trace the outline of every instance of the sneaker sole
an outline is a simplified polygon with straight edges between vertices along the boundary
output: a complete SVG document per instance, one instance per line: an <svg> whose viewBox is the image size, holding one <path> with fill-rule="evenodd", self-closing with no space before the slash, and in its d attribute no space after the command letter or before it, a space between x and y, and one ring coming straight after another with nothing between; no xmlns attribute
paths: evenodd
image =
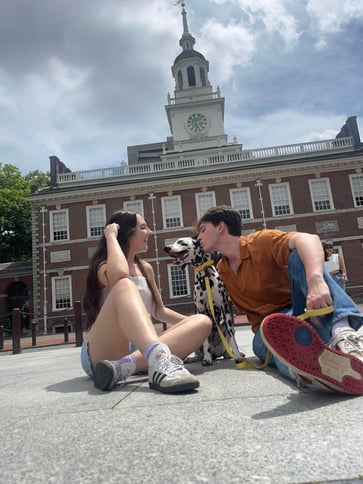
<svg viewBox="0 0 363 484"><path fill-rule="evenodd" d="M273 354L294 371L300 375L315 379L326 387L335 391L357 395L363 395L363 362L355 357L331 348L322 341L312 326L300 319L293 316L282 314L273 314L268 316L262 321L260 329L262 339Z"/></svg>
<svg viewBox="0 0 363 484"><path fill-rule="evenodd" d="M200 385L199 381L189 381L191 382L186 382L178 384L167 386L161 386L160 384L153 382L149 382L149 387L154 390L156 390L162 393L170 394L177 393L183 393L191 391L199 387Z"/></svg>
<svg viewBox="0 0 363 484"><path fill-rule="evenodd" d="M336 392L336 390L328 386L324 383L320 381L319 382L316 378L312 378L311 375L307 379L306 375L302 375L301 373L296 373L296 374L302 383L303 385L302 390L306 389L312 391L334 392ZM297 387L301 388L298 382Z"/></svg>
<svg viewBox="0 0 363 484"><path fill-rule="evenodd" d="M117 373L115 368L110 362L106 361L101 361L96 364L95 369L93 373L94 377L94 386L98 389L104 391L108 391L112 390L115 386L117 382Z"/></svg>

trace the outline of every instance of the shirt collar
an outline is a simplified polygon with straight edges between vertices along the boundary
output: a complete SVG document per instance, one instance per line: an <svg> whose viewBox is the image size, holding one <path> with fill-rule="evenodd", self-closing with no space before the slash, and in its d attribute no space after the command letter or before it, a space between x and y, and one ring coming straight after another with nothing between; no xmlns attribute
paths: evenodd
<svg viewBox="0 0 363 484"><path fill-rule="evenodd" d="M246 240L245 237L241 236L240 239L240 257L242 262L244 259L248 259L250 256L247 246ZM222 256L222 258L218 264L218 271L221 273L225 273L230 271L230 268L228 263L228 259L224 256Z"/></svg>

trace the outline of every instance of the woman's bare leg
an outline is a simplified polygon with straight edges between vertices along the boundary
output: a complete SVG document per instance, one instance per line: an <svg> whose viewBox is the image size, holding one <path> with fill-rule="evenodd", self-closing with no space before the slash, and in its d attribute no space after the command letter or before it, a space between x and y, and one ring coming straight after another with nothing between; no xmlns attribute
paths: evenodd
<svg viewBox="0 0 363 484"><path fill-rule="evenodd" d="M209 317L201 314L195 314L195 315L187 317L160 335L159 339L168 345L172 353L184 360L190 353L191 353L198 349L203 343L210 333L212 328L212 323Z"/></svg>
<svg viewBox="0 0 363 484"><path fill-rule="evenodd" d="M118 382L123 382L138 370L144 371L148 368L148 379L150 388L166 393L178 393L192 390L199 387L199 381L185 369L182 363L172 357L171 353L176 351L183 357L196 349L210 330L210 320L204 316L197 316L183 320L166 332L159 338L146 310L141 297L134 283L126 278L117 282L112 288L103 304L100 312L89 334L88 345L88 350L93 370L94 383L97 389L107 391L112 390ZM129 340L140 349L129 355Z"/></svg>
<svg viewBox="0 0 363 484"><path fill-rule="evenodd" d="M191 353L198 349L203 343L206 337L210 334L212 326L211 320L206 316L199 314L197 314L184 319L161 334L158 339L169 347L171 353L177 356L183 360ZM137 367L138 371L147 371L147 366L142 354L140 351L136 351L132 354L137 362Z"/></svg>
<svg viewBox="0 0 363 484"><path fill-rule="evenodd" d="M141 297L134 283L128 279L124 278L117 282L113 287L107 297L95 322L93 325L88 337L89 345L89 354L93 367L98 361L106 359L111 360L117 360L129 354L129 340L143 352L148 344L159 339L147 312Z"/></svg>
<svg viewBox="0 0 363 484"><path fill-rule="evenodd" d="M170 328L161 335L157 335L155 328L150 319L140 295L134 283L128 279L121 279L112 289L106 299L89 335L89 354L93 368L99 360L118 360L129 354L129 340L140 350L133 353L135 358L138 371L147 371L147 366L142 353L148 344L158 340L165 343L173 354L183 359L202 345L203 341L210 333L212 325L210 319L206 316L198 314L186 318Z"/></svg>

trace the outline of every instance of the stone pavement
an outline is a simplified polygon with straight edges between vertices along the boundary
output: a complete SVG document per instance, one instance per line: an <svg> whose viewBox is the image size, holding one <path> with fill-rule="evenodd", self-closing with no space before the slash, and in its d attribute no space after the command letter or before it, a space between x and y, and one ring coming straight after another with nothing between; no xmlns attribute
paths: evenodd
<svg viewBox="0 0 363 484"><path fill-rule="evenodd" d="M183 395L166 395L149 390L145 377L134 377L133 381L108 393L98 391L84 374L79 363L80 349L71 344L60 347L29 349L18 355L0 353L0 483L120 483L132 481L139 483L285 483L358 482L363 473L363 398L336 394L303 392L270 370L236 370L231 360L219 360L210 368L202 368L199 362L187 366L200 378L201 385L198 391ZM251 333L248 327L237 327L238 345L251 357Z"/></svg>

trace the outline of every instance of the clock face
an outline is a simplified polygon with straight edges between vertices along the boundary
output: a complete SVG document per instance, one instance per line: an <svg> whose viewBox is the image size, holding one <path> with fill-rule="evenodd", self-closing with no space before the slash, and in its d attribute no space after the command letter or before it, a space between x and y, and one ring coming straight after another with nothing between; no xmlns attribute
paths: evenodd
<svg viewBox="0 0 363 484"><path fill-rule="evenodd" d="M208 121L204 114L198 113L192 113L188 118L186 122L186 126L189 131L193 133L200 133L205 130L208 126Z"/></svg>

